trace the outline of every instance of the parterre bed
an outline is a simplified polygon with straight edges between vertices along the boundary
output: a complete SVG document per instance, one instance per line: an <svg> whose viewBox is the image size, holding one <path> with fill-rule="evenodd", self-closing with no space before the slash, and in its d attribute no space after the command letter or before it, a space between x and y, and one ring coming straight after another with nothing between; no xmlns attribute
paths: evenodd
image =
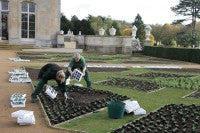
<svg viewBox="0 0 200 133"><path fill-rule="evenodd" d="M108 91L98 90L85 88L74 86L69 86L68 89L68 97L70 97L70 99L65 99L63 95L59 90L57 87L53 87L58 91L57 97L55 99L51 99L45 92L45 88L39 95L40 100L45 111L52 126L60 123L65 122L72 120L89 113L95 112L101 109L106 107L108 102L112 100L118 100L123 101L129 99L127 96L118 95Z"/></svg>
<svg viewBox="0 0 200 133"><path fill-rule="evenodd" d="M119 128L112 131L112 133L139 133L137 132L146 133L199 133L200 131L200 106L194 105L184 105L182 104L178 105L174 104L170 104L163 107L154 112L151 112L147 115L139 119L126 124Z"/></svg>

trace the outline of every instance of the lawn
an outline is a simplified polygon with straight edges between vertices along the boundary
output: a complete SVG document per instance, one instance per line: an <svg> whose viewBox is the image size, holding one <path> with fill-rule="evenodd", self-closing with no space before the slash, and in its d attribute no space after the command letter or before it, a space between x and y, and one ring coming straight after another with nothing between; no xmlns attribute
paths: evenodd
<svg viewBox="0 0 200 133"><path fill-rule="evenodd" d="M92 53L82 53L88 63L110 63L115 64L126 63L130 63L134 64L136 63L143 64L147 63L151 64L170 64L183 63L182 61L176 61L165 59L158 58L154 57L146 56L142 55L134 56L127 54L118 54L114 55L112 54L104 55L106 54ZM34 62L67 62L72 58L73 54L59 53L44 53L18 52L18 56L23 59L28 59ZM187 62L183 62L185 63Z"/></svg>

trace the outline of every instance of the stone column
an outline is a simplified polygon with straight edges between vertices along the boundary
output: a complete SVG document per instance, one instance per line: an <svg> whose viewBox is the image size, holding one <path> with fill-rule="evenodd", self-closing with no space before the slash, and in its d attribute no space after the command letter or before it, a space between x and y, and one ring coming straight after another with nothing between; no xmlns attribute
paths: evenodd
<svg viewBox="0 0 200 133"><path fill-rule="evenodd" d="M18 44L20 43L21 33L20 35L21 31L21 27L20 23L21 19L20 17L21 17L20 9L21 5L20 7L20 2L16 0L10 0L9 2L9 6L8 25L9 41L10 44Z"/></svg>
<svg viewBox="0 0 200 133"><path fill-rule="evenodd" d="M57 37L57 48L61 48L64 47L64 34L58 34Z"/></svg>

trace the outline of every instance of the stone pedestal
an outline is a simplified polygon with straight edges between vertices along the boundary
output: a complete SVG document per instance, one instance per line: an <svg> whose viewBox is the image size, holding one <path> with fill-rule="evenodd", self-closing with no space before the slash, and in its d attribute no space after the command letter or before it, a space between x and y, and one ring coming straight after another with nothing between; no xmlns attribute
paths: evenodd
<svg viewBox="0 0 200 133"><path fill-rule="evenodd" d="M57 37L57 47L59 48L64 47L64 35L62 34L58 34Z"/></svg>

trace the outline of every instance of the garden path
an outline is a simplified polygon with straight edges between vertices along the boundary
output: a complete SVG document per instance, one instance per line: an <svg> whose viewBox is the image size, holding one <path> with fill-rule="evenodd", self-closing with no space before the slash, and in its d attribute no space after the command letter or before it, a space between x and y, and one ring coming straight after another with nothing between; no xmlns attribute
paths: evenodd
<svg viewBox="0 0 200 133"><path fill-rule="evenodd" d="M6 50L0 50L0 75L1 73L0 80L0 132L3 133L56 133L64 133L68 132L65 130L50 128L47 124L44 117L43 118L43 114L39 105L39 103L30 103L30 96L33 90L31 84L27 83L10 83L8 80L10 76L9 77L8 71L12 71L14 69L24 66L24 62L13 62L8 59L8 58L17 56L16 55L16 51ZM34 113L36 120L36 124L31 126L19 126L16 121L17 121L16 118L11 118L11 113L15 111L22 110L30 110L34 111ZM27 94L26 99L27 97L26 107L24 108L11 108L10 103L10 99L9 101L11 94L18 92L19 92Z"/></svg>

